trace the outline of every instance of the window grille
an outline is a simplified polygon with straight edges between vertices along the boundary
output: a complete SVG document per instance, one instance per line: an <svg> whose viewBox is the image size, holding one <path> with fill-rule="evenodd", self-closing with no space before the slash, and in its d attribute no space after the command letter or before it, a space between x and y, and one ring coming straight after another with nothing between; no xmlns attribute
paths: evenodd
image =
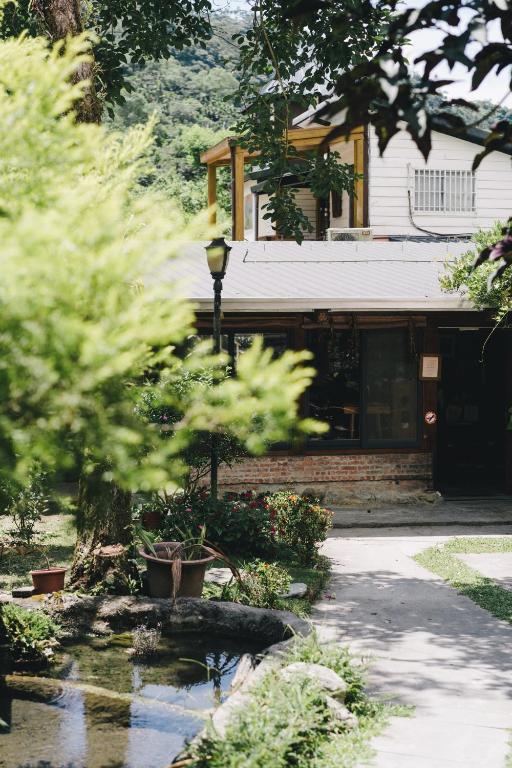
<svg viewBox="0 0 512 768"><path fill-rule="evenodd" d="M414 176L414 211L421 212L462 213L475 211L475 175L474 171L415 169Z"/></svg>

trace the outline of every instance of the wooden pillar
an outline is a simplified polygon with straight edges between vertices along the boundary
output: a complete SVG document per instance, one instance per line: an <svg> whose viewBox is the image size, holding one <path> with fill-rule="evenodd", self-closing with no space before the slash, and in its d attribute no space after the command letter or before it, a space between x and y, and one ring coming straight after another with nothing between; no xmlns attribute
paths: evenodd
<svg viewBox="0 0 512 768"><path fill-rule="evenodd" d="M354 140L354 174L363 174L363 178L357 179L355 183L354 212L354 227L364 227L364 214L365 182L364 178L365 164L365 149L363 136L357 136Z"/></svg>
<svg viewBox="0 0 512 768"><path fill-rule="evenodd" d="M235 144L230 145L231 155L231 172L232 194L232 239L236 241L244 240L245 233L244 216L244 150Z"/></svg>
<svg viewBox="0 0 512 768"><path fill-rule="evenodd" d="M217 169L215 164L208 164L207 168L208 178L208 223L212 226L216 224L217 220Z"/></svg>
<svg viewBox="0 0 512 768"><path fill-rule="evenodd" d="M422 443L424 447L431 451L432 457L432 488L437 491L437 477L438 473L437 460L438 424L426 425L424 419L424 413L430 410L436 413L438 417L438 381L423 381L423 406L421 416L421 427L423 431L423 439ZM423 351L426 353L439 354L439 333L438 324L436 318L428 317L425 331Z"/></svg>

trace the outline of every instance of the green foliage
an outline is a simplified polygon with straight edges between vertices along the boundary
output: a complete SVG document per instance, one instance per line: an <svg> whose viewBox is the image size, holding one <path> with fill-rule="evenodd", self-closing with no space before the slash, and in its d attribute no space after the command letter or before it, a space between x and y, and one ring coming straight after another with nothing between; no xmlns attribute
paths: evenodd
<svg viewBox="0 0 512 768"><path fill-rule="evenodd" d="M15 604L5 604L0 607L0 629L6 640L9 652L16 663L47 663L53 658L54 652L59 643L57 639L59 628L49 617L37 610L33 611L26 610Z"/></svg>
<svg viewBox="0 0 512 768"><path fill-rule="evenodd" d="M273 517L277 540L287 545L302 563L314 562L317 556L317 544L325 540L327 533L332 523L332 513L323 507L316 501L289 491L282 491L266 496L266 503Z"/></svg>
<svg viewBox="0 0 512 768"><path fill-rule="evenodd" d="M72 107L82 90L80 85L70 85L69 79L86 53L86 41L78 37L49 51L44 40L30 38L0 42L0 227L2 279L0 286L0 464L4 477L24 478L34 462L66 469L78 461L82 472L106 465L105 476L126 488L161 488L179 480L185 468L179 456L196 433L210 429L232 433L252 452L261 452L269 442L285 439L293 429L313 429L312 421L297 422L297 399L311 380L312 370L299 365L308 355L288 352L275 361L258 343L245 353L234 378L223 379L226 359L211 357L208 345L199 345L184 359L177 350L194 333L192 309L172 283L154 280L154 273L191 237L174 208L154 191L137 189L137 181L145 167L144 153L151 144L151 127L134 129L123 136L106 132L99 126L74 123ZM174 428L174 440L162 440L158 429L138 416L136 406L149 386L161 401L187 415ZM208 391L196 386L179 396L175 385L184 375L206 369L215 371L219 383Z"/></svg>
<svg viewBox="0 0 512 768"><path fill-rule="evenodd" d="M182 50L173 50L167 60L149 61L143 66L130 64L126 68L125 82L128 89L123 103L115 106L112 117L106 124L121 130L146 122L155 114L155 141L151 150L151 169L143 176L143 183L154 185L180 204L187 217L204 209L207 205L206 182L206 169L199 161L199 154L225 137L234 122L236 114L231 98L238 85L235 68L238 48L229 41L232 34L240 29L244 22L225 16L212 18L213 34L206 48L192 44ZM228 214L231 206L229 168L219 168L218 173L218 203L220 211Z"/></svg>
<svg viewBox="0 0 512 768"><path fill-rule="evenodd" d="M205 526L210 540L229 555L239 555L248 553L259 555L267 555L276 551L276 544L273 534L273 525L264 500L251 493L236 495L229 495L224 499L212 500L207 489L201 488L185 494L179 493L166 498L155 496L149 507L160 509L163 515L163 524L159 533L161 540L167 541L176 540L183 530L197 531L201 526Z"/></svg>
<svg viewBox="0 0 512 768"><path fill-rule="evenodd" d="M123 101L122 89L127 87L126 74L128 61L132 64L141 65L148 59L168 58L173 49L182 49L192 43L204 45L211 35L210 13L212 9L209 0L170 0L165 3L155 3L151 0L92 0L82 6L81 13L84 28L95 33L97 40L94 53L98 68L98 80L107 101ZM27 29L34 35L46 33L43 14L39 5L28 0L17 0L6 4L5 13L0 25L0 37L16 36Z"/></svg>
<svg viewBox="0 0 512 768"><path fill-rule="evenodd" d="M230 583L223 588L220 599L225 601L236 602L262 608L282 608L281 596L287 592L290 586L291 578L286 568L278 563L267 562L259 559L249 561L241 564L241 579Z"/></svg>
<svg viewBox="0 0 512 768"><path fill-rule="evenodd" d="M182 420L186 414L177 408L172 408L167 405L167 392L159 393L150 387L143 389L137 410L141 417L153 424L158 425L163 439L172 439L175 435L174 426ZM187 468L187 472L184 486L186 495L196 491L201 480L209 475L211 467L211 432L202 431L190 435L190 445L183 451L182 456ZM195 389L199 393L202 388L206 390L216 386L221 376L221 372L208 369L192 372L184 371L181 378L172 382L173 400L185 402L191 391ZM217 452L218 464L230 466L247 455L240 441L228 433L224 432L217 435ZM226 368L222 376L222 380L230 375L230 369ZM159 507L160 499L157 495L153 502Z"/></svg>
<svg viewBox="0 0 512 768"><path fill-rule="evenodd" d="M258 683L251 688L248 703L232 719L222 740L211 728L206 737L192 745L189 750L191 768L280 768L351 768L373 754L368 740L381 730L390 714L400 714L397 710L370 699L364 692L361 669L341 647L320 645L314 634L308 639L297 638L290 652L283 657L282 665L297 661L315 661L347 676L350 690L353 694L347 702L348 708L359 715L359 727L350 731L334 719L327 706L325 694L313 680L299 678L283 681L278 671L270 672Z"/></svg>
<svg viewBox="0 0 512 768"><path fill-rule="evenodd" d="M448 292L457 292L467 297L480 309L491 308L495 310L497 319L501 320L512 308L512 278L508 272L494 280L491 279L495 271L495 264L488 261L483 264L477 269L473 269L474 261L483 250L492 246L500 240L503 226L501 222L496 222L491 229L478 231L472 238L473 247L448 266L447 274L442 277L441 282L442 288Z"/></svg>
<svg viewBox="0 0 512 768"><path fill-rule="evenodd" d="M32 470L25 485L19 485L11 482L4 485L3 494L8 499L5 512L11 517L13 527L9 532L14 542L18 542L27 545L31 545L37 537L37 527L43 515L49 512L49 502L45 485L45 476L43 472Z"/></svg>

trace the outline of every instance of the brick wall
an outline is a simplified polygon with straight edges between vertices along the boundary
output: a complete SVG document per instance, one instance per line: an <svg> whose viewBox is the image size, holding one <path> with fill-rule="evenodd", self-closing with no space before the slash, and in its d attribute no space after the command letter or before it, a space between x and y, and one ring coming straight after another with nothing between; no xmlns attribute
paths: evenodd
<svg viewBox="0 0 512 768"><path fill-rule="evenodd" d="M430 486L432 477L432 458L430 453L416 452L303 455L280 456L274 455L248 459L230 468L224 467L219 468L219 484L222 490L236 491L251 488L257 491L292 488L298 492L310 491L324 497L325 501L337 503L361 503L371 500L389 501L394 500L405 501L419 496Z"/></svg>

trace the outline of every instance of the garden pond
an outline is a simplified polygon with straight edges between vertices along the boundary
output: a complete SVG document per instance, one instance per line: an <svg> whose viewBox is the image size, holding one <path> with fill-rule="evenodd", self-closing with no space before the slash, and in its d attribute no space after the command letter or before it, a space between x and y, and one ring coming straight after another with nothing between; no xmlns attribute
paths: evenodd
<svg viewBox="0 0 512 768"><path fill-rule="evenodd" d="M176 633L162 637L155 655L143 662L130 658L131 632L104 638L91 638L86 642L66 647L52 666L41 672L6 675L0 695L0 768L166 768L182 750L185 743L202 729L208 711L224 700L241 656L246 653L256 654L263 649L264 643L215 637L211 635Z"/></svg>

